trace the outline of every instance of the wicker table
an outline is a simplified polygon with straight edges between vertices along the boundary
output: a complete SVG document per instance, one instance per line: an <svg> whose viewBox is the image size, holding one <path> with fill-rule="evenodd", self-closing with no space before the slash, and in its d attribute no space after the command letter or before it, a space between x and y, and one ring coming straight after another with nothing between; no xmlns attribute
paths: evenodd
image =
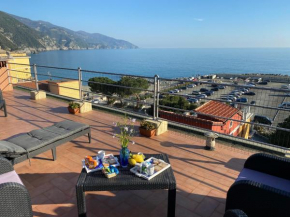
<svg viewBox="0 0 290 217"><path fill-rule="evenodd" d="M147 190L164 189L168 189L168 217L175 217L176 189L176 181L171 167L149 181L138 177L134 174L130 172L130 167L124 168L119 167L120 173L115 177L108 179L103 175L101 171L98 171L90 173L86 173L85 169L82 170L76 185L77 203L78 209L78 213L80 217L86 217L85 191L106 191L129 190ZM164 154L158 154L146 155L145 153L146 158L153 157L164 160L164 161L169 163L168 155Z"/></svg>

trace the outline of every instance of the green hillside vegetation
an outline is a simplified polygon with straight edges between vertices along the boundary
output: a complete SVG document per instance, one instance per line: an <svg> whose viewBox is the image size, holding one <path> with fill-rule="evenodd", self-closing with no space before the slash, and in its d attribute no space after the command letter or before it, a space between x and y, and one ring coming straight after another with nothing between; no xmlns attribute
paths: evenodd
<svg viewBox="0 0 290 217"><path fill-rule="evenodd" d="M2 49L9 50L14 50L28 48L36 48L34 49L44 48L44 46L40 43L41 39L41 38L38 32L28 27L12 17L5 13L0 11L0 45Z"/></svg>
<svg viewBox="0 0 290 217"><path fill-rule="evenodd" d="M65 49L134 49L139 47L134 45L129 42L122 40L120 40L97 33L89 33L82 31L73 31L69 29L63 27L57 26L48 22L42 21L33 21L29 19L20 17L19 16L11 15L20 22L33 29L40 33L42 38L43 42L48 49L54 48Z"/></svg>

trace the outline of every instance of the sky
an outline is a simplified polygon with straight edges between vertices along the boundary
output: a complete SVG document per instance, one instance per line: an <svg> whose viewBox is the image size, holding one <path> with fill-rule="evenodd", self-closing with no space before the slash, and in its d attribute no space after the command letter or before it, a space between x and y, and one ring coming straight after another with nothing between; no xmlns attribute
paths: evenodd
<svg viewBox="0 0 290 217"><path fill-rule="evenodd" d="M92 33L100 33L114 38L126 40L142 48L238 48L261 47L290 47L290 0L177 0L173 1L169 0L84 0L27 0L23 1L15 0L0 0L1 6L0 10L9 13L34 20L40 20L47 21L53 24L71 29L76 31L81 30Z"/></svg>

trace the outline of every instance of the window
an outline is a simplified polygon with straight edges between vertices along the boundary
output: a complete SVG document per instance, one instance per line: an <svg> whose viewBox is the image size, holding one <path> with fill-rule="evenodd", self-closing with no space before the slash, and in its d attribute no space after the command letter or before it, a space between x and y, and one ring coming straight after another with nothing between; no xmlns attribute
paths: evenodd
<svg viewBox="0 0 290 217"><path fill-rule="evenodd" d="M230 121L229 129L231 129L233 125L233 121Z"/></svg>

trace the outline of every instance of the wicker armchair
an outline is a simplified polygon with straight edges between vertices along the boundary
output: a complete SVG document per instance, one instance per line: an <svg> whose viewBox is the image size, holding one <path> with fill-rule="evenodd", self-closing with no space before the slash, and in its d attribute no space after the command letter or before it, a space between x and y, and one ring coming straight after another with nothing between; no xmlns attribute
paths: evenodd
<svg viewBox="0 0 290 217"><path fill-rule="evenodd" d="M28 192L24 185L16 182L3 182L5 174L13 173L14 169L10 162L7 159L0 157L0 212L0 216L3 217L31 217L33 216L32 211L32 209L30 197Z"/></svg>
<svg viewBox="0 0 290 217"><path fill-rule="evenodd" d="M6 104L2 94L2 92L0 89L0 110L3 109L4 111L5 117L7 117L7 113Z"/></svg>
<svg viewBox="0 0 290 217"><path fill-rule="evenodd" d="M249 217L270 216L289 217L290 209L290 166L290 159L274 156L267 154L254 154L246 160L244 167L236 181L228 190L226 204L226 210L237 209L243 210Z"/></svg>

